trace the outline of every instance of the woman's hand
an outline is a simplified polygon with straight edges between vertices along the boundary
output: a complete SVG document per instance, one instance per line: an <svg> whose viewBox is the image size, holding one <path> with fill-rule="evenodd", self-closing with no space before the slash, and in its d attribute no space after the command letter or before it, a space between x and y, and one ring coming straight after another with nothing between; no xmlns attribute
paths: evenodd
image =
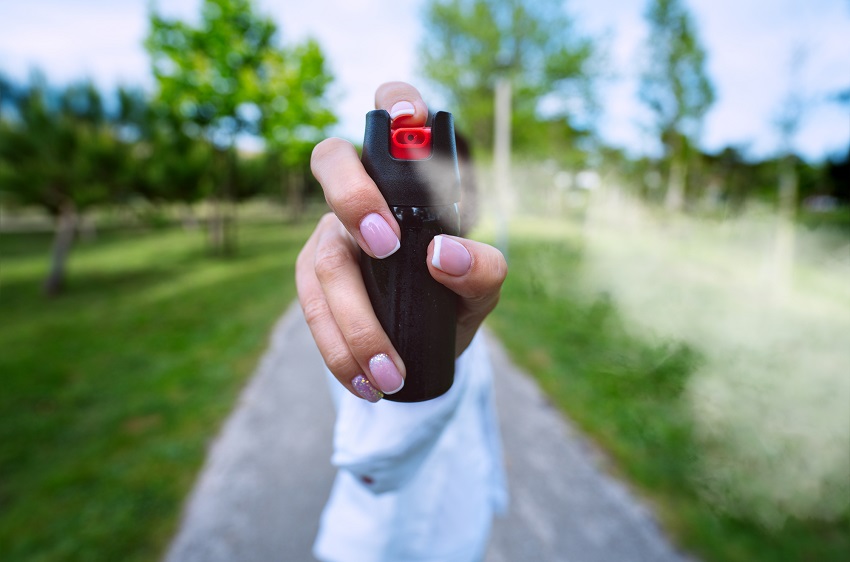
<svg viewBox="0 0 850 562"><path fill-rule="evenodd" d="M312 154L311 167L333 212L323 217L300 253L296 265L296 283L300 302L310 329L327 366L337 379L354 394L373 402L402 388L405 374L405 365L382 328L371 306L358 265L360 248L374 258L384 258L394 253L405 242L400 239L400 228L375 184L365 171L353 146L342 139L330 138L318 144ZM439 235L430 243L427 254L428 268L433 278L459 295L456 351L458 355L468 346L482 321L496 305L507 268L503 255L492 246L453 236ZM375 107L390 112L393 128L423 126L429 112L417 89L405 83L393 82L380 86L376 93Z"/></svg>

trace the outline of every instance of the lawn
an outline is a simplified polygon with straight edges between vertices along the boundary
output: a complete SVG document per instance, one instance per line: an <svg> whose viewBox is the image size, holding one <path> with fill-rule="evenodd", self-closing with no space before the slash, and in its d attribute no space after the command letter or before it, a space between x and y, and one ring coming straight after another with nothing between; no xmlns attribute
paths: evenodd
<svg viewBox="0 0 850 562"><path fill-rule="evenodd" d="M266 345L272 324L294 298L293 263L312 227L253 222L240 226L240 253L232 259L209 258L201 234L178 229L105 231L94 241L80 243L72 254L67 294L48 301L38 292L50 241L46 234L0 235L0 369L4 384L0 399L0 546L3 561L150 560L159 558L175 530L182 502L202 463L205 452ZM686 396L691 380L712 360L705 347L689 338L657 338L636 324L619 291L587 290L586 276L592 244L576 224L536 221L514 227L508 253L511 269L499 307L489 321L517 361L538 379L549 396L611 455L614 469L652 503L673 540L706 561L839 561L850 551L850 523L846 507L840 516L818 520L791 516L773 528L752 517L726 512L707 500L696 477L704 443L698 437L692 404ZM844 293L843 284L831 284L818 277L819 291Z"/></svg>
<svg viewBox="0 0 850 562"><path fill-rule="evenodd" d="M157 560L175 530L182 502L203 460L205 452L266 345L272 324L294 298L293 263L311 227L286 227L280 224L242 224L239 255L228 260L208 257L202 233L174 229L101 232L95 241L77 243L70 260L68 291L53 301L40 296L40 281L46 269L50 238L42 234L3 234L0 239L0 369L4 383L0 401L0 547L3 561Z"/></svg>

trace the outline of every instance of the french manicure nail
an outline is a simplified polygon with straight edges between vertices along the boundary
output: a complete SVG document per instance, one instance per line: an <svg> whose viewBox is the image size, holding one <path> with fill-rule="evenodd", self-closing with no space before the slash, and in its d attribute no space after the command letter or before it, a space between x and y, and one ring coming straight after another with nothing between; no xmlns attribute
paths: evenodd
<svg viewBox="0 0 850 562"><path fill-rule="evenodd" d="M414 115L415 111L415 107L411 102L407 101L399 101L394 104L391 108L389 113L392 120L402 116L410 116Z"/></svg>
<svg viewBox="0 0 850 562"><path fill-rule="evenodd" d="M383 393L374 387L368 379L363 375L358 375L352 379L351 384L355 391L363 398L368 401L373 403L377 402L383 398Z"/></svg>
<svg viewBox="0 0 850 562"><path fill-rule="evenodd" d="M438 269L451 275L458 276L462 275L468 272L471 265L471 257L468 251L463 245L451 238L441 235L434 237L434 249L432 259L432 265Z"/></svg>
<svg viewBox="0 0 850 562"><path fill-rule="evenodd" d="M359 227L362 235L369 248L375 256L380 259L388 257L397 251L400 247L400 241L392 229L382 216L376 213L371 213L362 220Z"/></svg>
<svg viewBox="0 0 850 562"><path fill-rule="evenodd" d="M386 394L392 394L398 392L404 385L404 380L393 362L388 355L381 353L371 358L369 362L369 367L373 378L381 390Z"/></svg>

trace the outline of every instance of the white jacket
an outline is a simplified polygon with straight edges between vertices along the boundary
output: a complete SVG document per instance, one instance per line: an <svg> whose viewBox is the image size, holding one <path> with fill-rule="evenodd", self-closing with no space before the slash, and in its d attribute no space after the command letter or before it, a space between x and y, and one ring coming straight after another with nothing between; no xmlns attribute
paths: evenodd
<svg viewBox="0 0 850 562"><path fill-rule="evenodd" d="M422 403L399 403L383 400L373 404L351 395L328 373L337 414L332 462L339 470L330 497L322 515L319 533L314 545L314 556L325 562L469 562L481 560L485 554L493 515L507 508L507 492L499 432L493 399L492 370L484 336L480 332L457 361L454 385L444 396Z"/></svg>

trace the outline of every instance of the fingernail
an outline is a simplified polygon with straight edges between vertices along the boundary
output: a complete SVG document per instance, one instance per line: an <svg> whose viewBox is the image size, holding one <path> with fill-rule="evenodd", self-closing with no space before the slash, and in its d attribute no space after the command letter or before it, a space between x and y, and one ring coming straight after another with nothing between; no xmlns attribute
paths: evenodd
<svg viewBox="0 0 850 562"><path fill-rule="evenodd" d="M382 216L376 213L373 213L366 216L360 223L360 231L369 248L377 258L384 258L389 256L396 252L400 247L400 242L394 231L390 227Z"/></svg>
<svg viewBox="0 0 850 562"><path fill-rule="evenodd" d="M434 237L434 249L432 259L432 265L438 269L451 275L458 276L462 275L468 272L471 264L471 257L467 249L460 243L448 237L441 235Z"/></svg>
<svg viewBox="0 0 850 562"><path fill-rule="evenodd" d="M369 366L371 374L377 385L385 394L392 394L398 392L404 385L404 380L393 362L388 355L381 353L371 358L369 362Z"/></svg>
<svg viewBox="0 0 850 562"><path fill-rule="evenodd" d="M363 398L368 401L373 403L377 402L383 398L383 393L374 387L368 379L363 375L358 375L352 379L351 384L355 391Z"/></svg>
<svg viewBox="0 0 850 562"><path fill-rule="evenodd" d="M393 120L401 116L410 116L414 115L415 111L415 107L411 102L405 101L399 101L392 106L390 110L390 116Z"/></svg>

